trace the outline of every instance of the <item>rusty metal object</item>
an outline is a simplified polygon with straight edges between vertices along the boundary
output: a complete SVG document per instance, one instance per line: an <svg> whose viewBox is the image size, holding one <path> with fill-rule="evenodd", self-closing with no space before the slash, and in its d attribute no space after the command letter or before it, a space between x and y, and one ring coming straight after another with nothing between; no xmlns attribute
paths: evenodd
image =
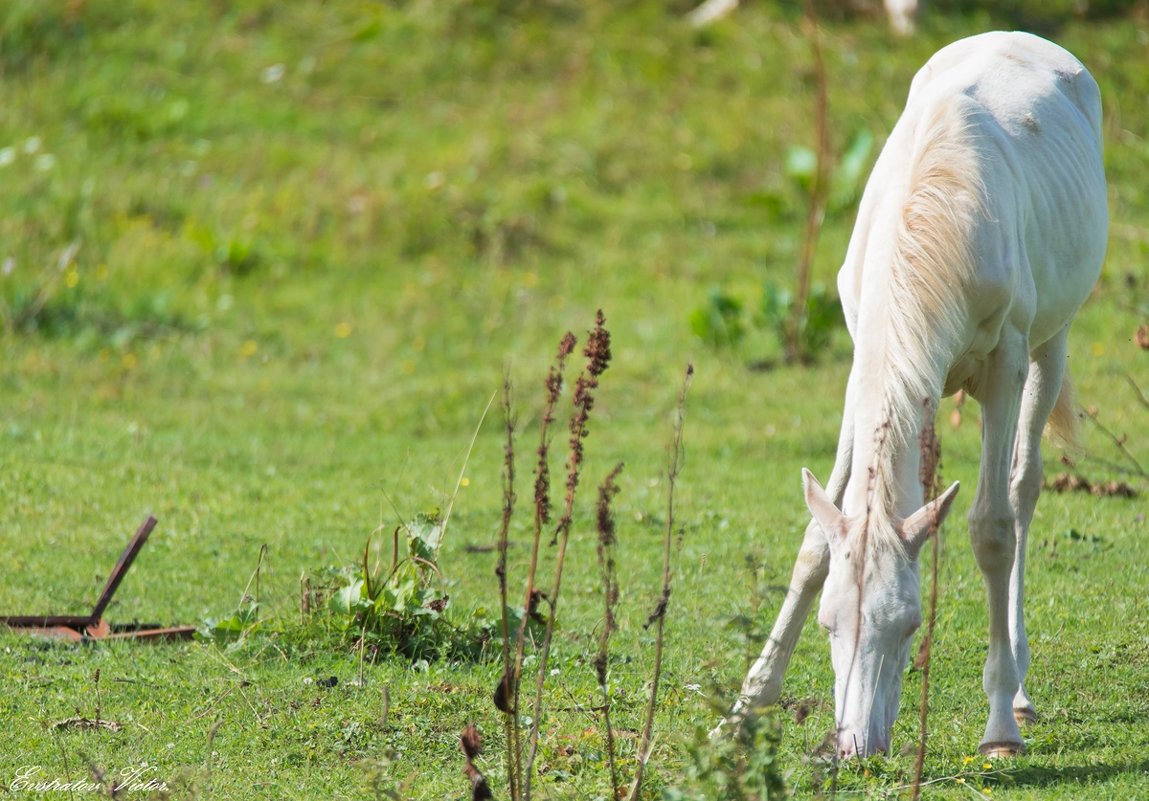
<svg viewBox="0 0 1149 801"><path fill-rule="evenodd" d="M158 521L150 514L133 536L111 572L99 599L92 611L89 621L89 626L97 625L127 571L130 567L139 551L146 541Z"/></svg>
<svg viewBox="0 0 1149 801"><path fill-rule="evenodd" d="M131 565L157 523L153 516L149 516L132 537L110 573L100 597L89 615L22 615L0 616L0 625L37 635L72 641L118 639L166 640L190 638L196 630L194 626L163 627L156 624L111 624L103 618L103 614Z"/></svg>

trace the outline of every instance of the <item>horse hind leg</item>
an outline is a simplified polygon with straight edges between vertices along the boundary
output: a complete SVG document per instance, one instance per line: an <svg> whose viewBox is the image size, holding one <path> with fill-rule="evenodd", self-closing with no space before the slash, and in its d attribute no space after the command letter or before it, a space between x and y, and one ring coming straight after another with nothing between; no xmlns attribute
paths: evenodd
<svg viewBox="0 0 1149 801"><path fill-rule="evenodd" d="M1023 726L1037 720L1034 706L1025 689L1024 684L1030 662L1030 653L1024 621L1024 574L1027 537L1042 483L1041 436L1046 423L1059 401L1069 402L1066 380L1067 328L1032 354L1029 371L1022 397L1010 490L1011 502L1015 512L1015 555L1009 583L1009 629L1011 645L1018 671L1019 686L1012 703L1014 718Z"/></svg>

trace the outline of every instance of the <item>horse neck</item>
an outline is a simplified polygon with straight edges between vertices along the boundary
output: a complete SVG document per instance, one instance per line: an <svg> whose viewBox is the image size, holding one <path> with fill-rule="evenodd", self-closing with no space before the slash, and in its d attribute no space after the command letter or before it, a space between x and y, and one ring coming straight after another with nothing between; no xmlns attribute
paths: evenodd
<svg viewBox="0 0 1149 801"><path fill-rule="evenodd" d="M853 372L853 462L842 510L853 516L866 513L884 524L917 511L923 496L918 470L921 460L920 433L936 410L948 371L968 338L968 298L965 292L975 268L971 235L976 221L984 216L982 170L975 139L967 133L968 110L964 100L936 104L919 122L911 156L899 167L886 167L881 201L865 224L863 263L851 266L858 286L857 313L853 333L856 345Z"/></svg>
<svg viewBox="0 0 1149 801"><path fill-rule="evenodd" d="M850 478L843 499L843 512L850 517L866 514L876 528L891 531L897 518L904 518L918 509L924 502L920 473L922 461L922 433L927 423L931 422L939 399L942 376L907 376L901 366L879 353L877 359L857 355L854 367L859 381L857 406L853 411L854 440Z"/></svg>

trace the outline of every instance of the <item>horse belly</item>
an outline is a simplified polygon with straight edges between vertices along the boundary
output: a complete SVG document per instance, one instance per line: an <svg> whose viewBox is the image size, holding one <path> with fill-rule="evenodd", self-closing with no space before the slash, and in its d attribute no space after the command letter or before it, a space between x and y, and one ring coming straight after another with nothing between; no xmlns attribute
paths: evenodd
<svg viewBox="0 0 1149 801"><path fill-rule="evenodd" d="M1031 349L1035 348L1056 334L1069 323L1091 291L1099 276L1106 249L1108 221L1106 192L1099 152L1094 151L1095 165L1060 160L1048 162L1040 169L1036 168L1030 221L1025 239L1026 257L1037 300L1029 335ZM1089 153L1079 153L1081 161L1088 161ZM1050 164L1056 165L1056 175L1049 169Z"/></svg>

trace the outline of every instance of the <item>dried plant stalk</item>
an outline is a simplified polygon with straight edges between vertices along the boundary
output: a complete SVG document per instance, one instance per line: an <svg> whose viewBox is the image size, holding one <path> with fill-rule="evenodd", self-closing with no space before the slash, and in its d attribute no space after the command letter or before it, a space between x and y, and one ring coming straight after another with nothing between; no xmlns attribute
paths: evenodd
<svg viewBox="0 0 1149 801"><path fill-rule="evenodd" d="M546 390L543 413L540 425L540 443L536 451L537 457L534 492L534 526L524 600L524 613L514 636L514 659L509 658L510 651L506 601L504 596L504 642L506 650L504 673L494 695L495 706L504 713L508 734L508 783L512 801L522 798L524 791L523 751L519 726L521 672L528 624L538 602L539 594L535 587L538 559L543 527L549 520L549 458L550 428L562 388L565 362L577 343L575 337L569 331L560 342L555 363L549 371L544 385ZM505 536L509 528L510 508L513 504L513 429L508 410L507 455L507 484L504 491L504 523L500 538L500 592L505 594ZM505 392L509 394L509 380L505 385Z"/></svg>
<svg viewBox="0 0 1149 801"><path fill-rule="evenodd" d="M682 435L685 413L685 399L693 374L693 366L688 364L683 383L678 399L668 469L667 521L664 538L662 590L655 609L644 626L656 625L655 653L650 695L645 722L638 751L638 759L633 787L630 796L631 801L639 800L645 767L650 755L654 716L657 705L663 653L665 615L671 592L671 555L674 526L674 490L684 456Z"/></svg>
<svg viewBox="0 0 1149 801"><path fill-rule="evenodd" d="M1146 409L1149 409L1149 399L1144 392L1131 375L1125 373L1124 377L1132 389L1140 405Z"/></svg>
<svg viewBox="0 0 1149 801"><path fill-rule="evenodd" d="M532 721L529 736L529 751L524 773L524 798L529 801L534 763L538 747L538 738L543 706L542 697L562 581L563 570L572 521L574 501L583 459L583 441L588 435L587 423L594 404L594 391L598 386L598 379L607 368L611 357L609 333L606 328L604 313L600 309L596 315L595 327L589 334L584 353L587 359L586 365L576 382L573 395L574 411L569 424L570 433L564 510L556 529L554 541L558 547L555 561L551 591L548 597L550 608L539 653Z"/></svg>
<svg viewBox="0 0 1149 801"><path fill-rule="evenodd" d="M512 408L512 397L510 377L508 373L504 378L503 397L505 432L502 518L498 538L498 559L496 569L501 610L502 654L504 669L504 678L500 685L505 702L506 696L506 682L512 675L511 627L508 615L507 568L507 555L510 524L516 499L514 488L514 440L515 424ZM504 719L507 754L507 776L510 799L518 799L521 774L521 754L517 715L505 714Z"/></svg>
<svg viewBox="0 0 1149 801"><path fill-rule="evenodd" d="M1132 470L1124 469L1126 473L1149 479L1149 474L1139 461L1126 445L1128 437L1124 434L1118 435L1099 420L1099 410L1095 407L1082 410L1083 416L1108 438L1122 457L1132 465ZM1131 383L1136 391L1140 392L1139 387L1130 379Z"/></svg>
<svg viewBox="0 0 1149 801"><path fill-rule="evenodd" d="M936 618L939 579L940 537L936 514L930 522L930 537L932 545L931 583L925 632L915 665L922 670L922 684L919 711L919 739L911 787L912 801L917 801L920 797L928 732L928 705L931 651ZM942 487L940 468L940 442L935 431L932 406L927 400L924 411L925 421L919 440L920 461L919 474L924 498L928 503L940 494Z"/></svg>
<svg viewBox="0 0 1149 801"><path fill-rule="evenodd" d="M464 772L471 785L471 801L486 801L493 799L493 795L483 775L474 763L481 751L481 737L474 724L469 724L462 733L460 739L460 744L465 756Z"/></svg>
<svg viewBox="0 0 1149 801"><path fill-rule="evenodd" d="M597 508L597 524L598 540L596 549L602 578L604 607L598 652L594 661L595 672L602 696L602 710L605 743L613 793L620 787L616 764L614 735L610 715L610 697L608 686L609 643L611 635L616 627L614 608L618 601L619 591L615 570L614 549L615 541L615 523L610 504L619 491L616 480L623 468L621 461L608 475L600 487Z"/></svg>
<svg viewBox="0 0 1149 801"><path fill-rule="evenodd" d="M796 274L796 286L791 317L785 330L785 360L791 363L802 361L810 355L803 352L801 332L807 311L811 270L824 217L829 185L829 167L831 146L828 124L828 84L819 38L816 10L812 0L806 0L803 21L803 28L811 48L815 84L816 166L810 191L804 239Z"/></svg>

